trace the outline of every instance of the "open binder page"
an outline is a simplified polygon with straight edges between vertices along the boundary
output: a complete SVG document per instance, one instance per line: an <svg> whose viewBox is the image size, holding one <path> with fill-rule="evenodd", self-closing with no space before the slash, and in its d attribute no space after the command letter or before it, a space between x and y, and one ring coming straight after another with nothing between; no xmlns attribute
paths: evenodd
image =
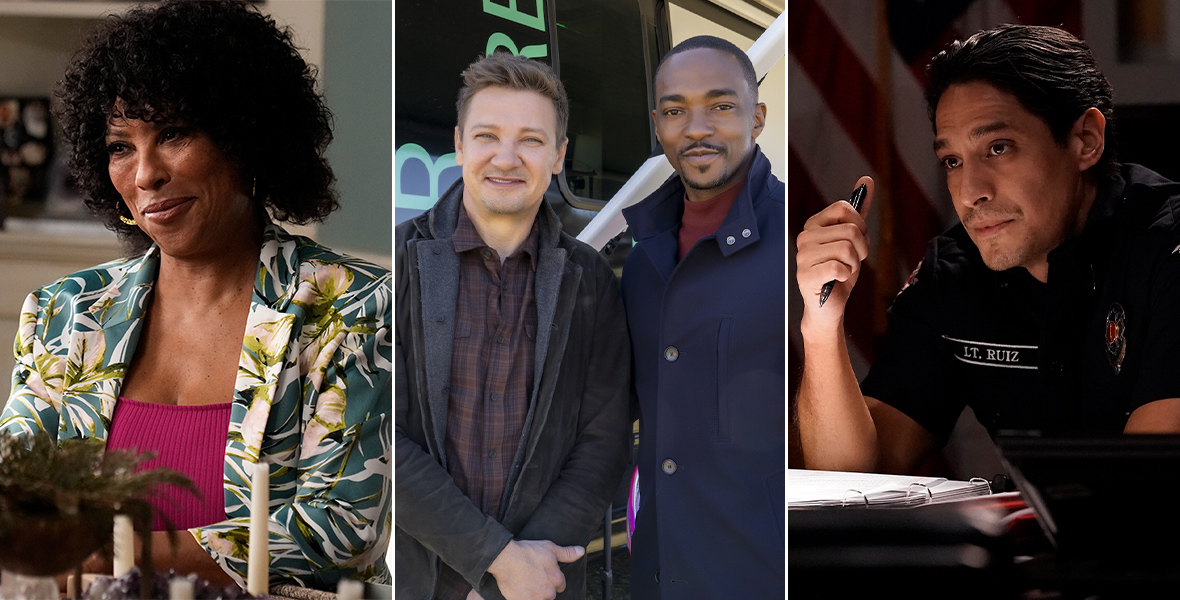
<svg viewBox="0 0 1180 600"><path fill-rule="evenodd" d="M963 498L990 494L990 487L985 480L955 481L942 478L828 471L789 469L787 480L787 499L789 508L832 506L908 506L950 501Z"/></svg>

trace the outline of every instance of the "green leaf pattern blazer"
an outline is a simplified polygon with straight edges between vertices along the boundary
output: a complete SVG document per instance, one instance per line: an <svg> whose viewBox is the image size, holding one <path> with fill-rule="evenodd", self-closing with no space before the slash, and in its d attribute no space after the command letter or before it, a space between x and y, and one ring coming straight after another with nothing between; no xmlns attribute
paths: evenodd
<svg viewBox="0 0 1180 600"><path fill-rule="evenodd" d="M270 462L269 536L272 580L294 580L306 586L331 587L341 576L389 584L390 576L384 557L391 532L390 420L392 363L391 274L384 268L340 254L267 224L237 373L225 458L225 521L189 530L200 544L241 586L246 583L251 471L260 458ZM42 428L62 440L77 437L107 438L116 400L143 325L144 312L159 268L159 249L154 246L142 257L113 261L64 278L29 295L20 314L12 395L0 418L0 429L27 434Z"/></svg>

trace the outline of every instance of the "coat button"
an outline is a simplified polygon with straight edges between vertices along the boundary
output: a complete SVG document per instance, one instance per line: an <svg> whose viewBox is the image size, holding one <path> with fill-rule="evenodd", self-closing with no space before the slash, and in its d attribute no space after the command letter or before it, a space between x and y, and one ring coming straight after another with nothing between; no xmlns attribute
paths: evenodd
<svg viewBox="0 0 1180 600"><path fill-rule="evenodd" d="M677 470L677 465L675 461L671 459L665 459L662 463L661 467L664 473L668 475L673 475Z"/></svg>
<svg viewBox="0 0 1180 600"><path fill-rule="evenodd" d="M488 454L490 458L495 458L497 454L495 450L490 450Z"/></svg>
<svg viewBox="0 0 1180 600"><path fill-rule="evenodd" d="M727 236L726 241L727 245L731 245L735 244L736 240L734 236Z"/></svg>
<svg viewBox="0 0 1180 600"><path fill-rule="evenodd" d="M679 354L677 349L673 346L670 346L665 349L664 353L664 357L667 362L675 362L678 358Z"/></svg>
<svg viewBox="0 0 1180 600"><path fill-rule="evenodd" d="M750 229L746 228L741 233L743 238L748 238L750 237L752 233Z"/></svg>
<svg viewBox="0 0 1180 600"><path fill-rule="evenodd" d="M433 251L434 254L437 255L441 253L441 249L437 248L434 248Z"/></svg>
<svg viewBox="0 0 1180 600"><path fill-rule="evenodd" d="M659 576L660 574L658 569L657 569L654 574L655 579L656 583L659 583Z"/></svg>

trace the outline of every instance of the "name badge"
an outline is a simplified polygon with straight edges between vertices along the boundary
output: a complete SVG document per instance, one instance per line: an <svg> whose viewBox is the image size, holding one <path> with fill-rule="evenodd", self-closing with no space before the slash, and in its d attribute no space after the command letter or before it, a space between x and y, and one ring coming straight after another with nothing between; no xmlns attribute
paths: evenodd
<svg viewBox="0 0 1180 600"><path fill-rule="evenodd" d="M970 364L990 367L1037 370L1037 346L1007 344L959 339L943 335L943 339L947 340L953 356L959 361Z"/></svg>

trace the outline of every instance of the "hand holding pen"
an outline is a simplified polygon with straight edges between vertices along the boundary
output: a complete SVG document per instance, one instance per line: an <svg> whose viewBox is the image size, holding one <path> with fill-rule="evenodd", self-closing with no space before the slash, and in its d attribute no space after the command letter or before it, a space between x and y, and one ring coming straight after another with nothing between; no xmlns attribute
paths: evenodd
<svg viewBox="0 0 1180 600"><path fill-rule="evenodd" d="M859 212L865 196L867 187L865 183L861 183L854 191L850 198L847 201L851 206L853 210ZM837 281L831 280L824 284L818 302L819 308L824 305L831 293Z"/></svg>
<svg viewBox="0 0 1180 600"><path fill-rule="evenodd" d="M797 280L808 305L818 295L817 303L813 308L823 307L830 299L840 298L840 305L834 310L824 310L813 316L825 322L842 315L844 304L859 275L861 263L868 255L869 245L865 218L873 199L873 180L868 177L861 177L848 201L836 201L808 220L797 241ZM839 294L832 296L839 283L844 283Z"/></svg>

